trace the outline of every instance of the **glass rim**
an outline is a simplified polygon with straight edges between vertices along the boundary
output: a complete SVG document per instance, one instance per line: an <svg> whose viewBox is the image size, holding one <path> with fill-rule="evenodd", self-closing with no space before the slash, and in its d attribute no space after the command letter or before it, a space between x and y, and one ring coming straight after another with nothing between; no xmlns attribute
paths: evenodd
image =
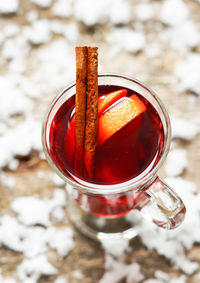
<svg viewBox="0 0 200 283"><path fill-rule="evenodd" d="M55 172L68 184L75 188L84 193L100 195L107 195L126 192L127 191L140 188L145 185L147 186L154 181L157 176L156 174L162 165L169 151L171 139L171 125L168 113L163 103L160 98L156 95L154 91L143 83L133 77L124 75L117 73L102 73L98 74L98 78L107 77L117 78L122 79L129 80L147 89L154 98L162 110L167 127L166 128L166 133L164 133L165 139L166 140L163 151L159 159L153 168L144 176L140 179L133 182L135 177L125 182L117 184L111 185L97 184L84 181L83 180L81 184L77 181L71 179L62 173L62 171L56 166L49 153L46 142L46 126L48 121L49 115L55 104L61 96L76 85L76 82L74 81L62 90L58 94L53 100L49 106L43 121L42 128L42 139L43 149L47 160L50 165Z"/></svg>

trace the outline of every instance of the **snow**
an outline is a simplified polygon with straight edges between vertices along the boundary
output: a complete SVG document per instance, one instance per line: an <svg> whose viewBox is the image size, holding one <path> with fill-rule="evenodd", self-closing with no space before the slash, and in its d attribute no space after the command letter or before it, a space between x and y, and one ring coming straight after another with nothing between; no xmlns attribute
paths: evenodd
<svg viewBox="0 0 200 283"><path fill-rule="evenodd" d="M41 276L42 275L53 275L57 273L57 269L50 263L48 261L46 256L44 255L39 255L35 257L30 259L24 259L17 269L17 274L22 283L23 282L25 282L25 280L30 279L32 279L32 283L37 282L37 281Z"/></svg>
<svg viewBox="0 0 200 283"><path fill-rule="evenodd" d="M29 196L31 197L21 197L16 199L12 202L11 207L14 212L18 214L18 217L21 223L25 225L31 225L38 224L46 226L50 225L49 213L50 213L49 209L48 202L43 201L35 197Z"/></svg>
<svg viewBox="0 0 200 283"><path fill-rule="evenodd" d="M72 274L74 278L79 279L77 280L82 280L84 278L82 272L79 270L74 270Z"/></svg>
<svg viewBox="0 0 200 283"><path fill-rule="evenodd" d="M0 34L0 46L2 44L4 40L4 37L1 31Z"/></svg>
<svg viewBox="0 0 200 283"><path fill-rule="evenodd" d="M72 2L71 0L65 1L67 0L58 0L53 6L52 11L55 16L63 18L69 18L72 14Z"/></svg>
<svg viewBox="0 0 200 283"><path fill-rule="evenodd" d="M148 46L145 51L145 52L147 56L147 57L152 58L154 58L159 57L163 55L163 52L161 48L158 44L152 43L154 44L148 45Z"/></svg>
<svg viewBox="0 0 200 283"><path fill-rule="evenodd" d="M20 123L19 125L12 129L8 129L6 133L4 135L0 140L1 155L0 156L0 167L4 167L5 166L11 162L13 162L13 156L20 155L20 156L24 156L28 155L31 149L35 149L39 151L42 149L40 138L41 136L41 125L37 122L27 119L24 123ZM18 141L16 144L16 140Z"/></svg>
<svg viewBox="0 0 200 283"><path fill-rule="evenodd" d="M103 276L100 280L99 283L117 283L121 280L125 278L127 283L137 283L141 282L144 278L143 274L141 273L139 264L135 262L132 263L128 265L122 262L118 261L117 261L112 257L110 255L106 255L105 258L105 265L106 271Z"/></svg>
<svg viewBox="0 0 200 283"><path fill-rule="evenodd" d="M10 189L13 189L15 186L16 182L15 178L11 176L7 176L4 172L1 172L0 175L0 179L1 185Z"/></svg>
<svg viewBox="0 0 200 283"><path fill-rule="evenodd" d="M53 196L51 199L42 200L35 197L21 197L14 200L11 204L11 208L18 213L19 222L16 217L5 215L0 217L0 246L2 245L14 251L23 253L25 257L22 263L18 266L17 271L18 276L21 281L24 282L36 283L42 275L53 275L58 271L48 260L46 254L49 248L56 250L60 257L64 257L74 248L73 231L70 227L60 228L58 229L51 225L50 218L50 214L54 209L63 207L66 203L65 192L60 189L55 189ZM37 224L43 225L43 227L35 226Z"/></svg>
<svg viewBox="0 0 200 283"><path fill-rule="evenodd" d="M87 26L93 26L98 24L102 24L109 20L114 24L126 24L130 21L131 17L130 12L130 8L127 2L122 0L106 0L96 1L94 6L94 4L93 0L78 0L74 2L74 14L77 20L78 20L82 22Z"/></svg>
<svg viewBox="0 0 200 283"><path fill-rule="evenodd" d="M17 281L9 277L5 277L3 278L0 274L0 282L3 283L17 283Z"/></svg>
<svg viewBox="0 0 200 283"><path fill-rule="evenodd" d="M116 257L119 257L125 253L125 251L128 251L129 244L129 240L125 239L121 238L123 239L118 238L120 239L106 239L102 241L101 242L102 245L106 253L110 254Z"/></svg>
<svg viewBox="0 0 200 283"><path fill-rule="evenodd" d="M13 38L7 39L3 47L2 54L3 58L7 60L17 60L25 58L28 53L29 53L30 49L30 48L23 34L19 34L19 35Z"/></svg>
<svg viewBox="0 0 200 283"><path fill-rule="evenodd" d="M78 0L74 2L74 13L75 17L78 21L82 21L86 26L93 26L93 25L105 23L107 19L107 15L113 1L107 0L96 1L94 6L94 4L93 0Z"/></svg>
<svg viewBox="0 0 200 283"><path fill-rule="evenodd" d="M168 281L169 279L169 275L164 272L160 270L156 270L155 273L155 277L158 279L165 280L163 281Z"/></svg>
<svg viewBox="0 0 200 283"><path fill-rule="evenodd" d="M0 14L12 14L17 12L19 7L19 1L17 0L1 0L0 3Z"/></svg>
<svg viewBox="0 0 200 283"><path fill-rule="evenodd" d="M182 174L184 170L187 166L188 165L187 156L187 151L183 149L175 149L170 151L167 157L165 168L166 175L170 177L174 177Z"/></svg>
<svg viewBox="0 0 200 283"><path fill-rule="evenodd" d="M56 189L54 192L54 197L50 200L42 200L33 196L21 197L17 198L11 203L11 207L14 212L18 214L18 217L21 223L25 225L34 225L39 224L45 226L49 226L51 222L50 221L50 214L55 208L64 206L66 201L66 197L64 191L60 190L61 189Z"/></svg>
<svg viewBox="0 0 200 283"><path fill-rule="evenodd" d="M162 5L160 13L160 19L163 23L167 25L174 26L180 25L188 18L189 12L187 5L185 4L183 0L165 0Z"/></svg>
<svg viewBox="0 0 200 283"><path fill-rule="evenodd" d="M56 208L55 208L51 214L52 219L57 222L64 222L65 218L65 211L62 209L64 208L58 207Z"/></svg>
<svg viewBox="0 0 200 283"><path fill-rule="evenodd" d="M172 138L179 138L188 141L190 141L194 139L200 131L200 127L198 123L199 119L197 121L189 119L185 119L176 117L171 117L172 133Z"/></svg>
<svg viewBox="0 0 200 283"><path fill-rule="evenodd" d="M134 31L129 28L114 28L114 29L110 31L110 32L107 36L107 40L109 44L116 47L120 50L124 50L132 53L136 53L144 48L145 44L145 38L143 33Z"/></svg>
<svg viewBox="0 0 200 283"><path fill-rule="evenodd" d="M8 76L0 76L0 80L1 90L7 95L2 95L1 99L0 108L0 120L6 122L7 122L9 117L14 115L17 114L22 114L26 116L30 112L32 108L32 104L30 100L27 98L25 96L20 90L17 86L17 82L14 77L10 76L6 75ZM15 103L13 103L13 97L15 97Z"/></svg>
<svg viewBox="0 0 200 283"><path fill-rule="evenodd" d="M189 90L192 91L197 94L200 95L200 82L199 75L198 75L200 71L200 55L196 53L191 53L182 61L176 63L174 72L175 74L179 80L179 85L180 91L185 91Z"/></svg>
<svg viewBox="0 0 200 283"><path fill-rule="evenodd" d="M112 23L116 25L119 24L127 24L131 21L131 17L130 8L129 4L123 0L115 0L115 4L111 6L110 15L109 13L109 18L111 22ZM119 12L120 10L120 14Z"/></svg>
<svg viewBox="0 0 200 283"><path fill-rule="evenodd" d="M68 283L68 281L65 277L61 276L60 276L53 282L56 283Z"/></svg>
<svg viewBox="0 0 200 283"><path fill-rule="evenodd" d="M67 228L60 230L54 228L54 227L50 227L48 231L48 241L49 245L51 248L56 250L60 257L65 258L63 257L67 256L70 251L74 248L73 233L72 229L67 227Z"/></svg>
<svg viewBox="0 0 200 283"><path fill-rule="evenodd" d="M23 248L23 244L21 240L23 237L26 230L25 227L17 222L16 219L8 215L3 215L5 216L0 217L0 246L3 245L10 249L15 251L18 252L22 252ZM9 230L9 234L8 232Z"/></svg>
<svg viewBox="0 0 200 283"><path fill-rule="evenodd" d="M38 19L38 12L35 10L29 10L31 11L27 12L26 17L27 20L31 23Z"/></svg>
<svg viewBox="0 0 200 283"><path fill-rule="evenodd" d="M24 82L22 82L22 87L24 87L27 95L37 98L41 98L41 92L43 95L48 94L51 89L51 93L57 94L59 89L61 90L63 88L69 83L74 80L75 73L74 58L74 51L72 51L67 43L65 39L58 39L47 46L41 47L35 58L36 62L40 65L40 69L33 73L29 80L26 81L26 84L23 85ZM39 85L39 88L35 89L34 85ZM66 68L66 66L70 66L70 68ZM54 78L52 81L52 77Z"/></svg>
<svg viewBox="0 0 200 283"><path fill-rule="evenodd" d="M61 187L65 185L65 183L63 179L60 179L62 178L55 173L52 173L51 176L52 180L56 186Z"/></svg>
<svg viewBox="0 0 200 283"><path fill-rule="evenodd" d="M47 43L50 41L51 37L50 27L48 21L49 20L43 19L35 21L34 21L31 26L26 27L25 31L25 35L30 42L35 45L37 45Z"/></svg>
<svg viewBox="0 0 200 283"><path fill-rule="evenodd" d="M186 20L182 24L172 28L170 27L164 31L161 32L162 37L165 36L165 41L170 43L171 46L175 49L183 53L187 53L188 49L193 49L199 45L200 41L200 37L198 29L196 23L190 20Z"/></svg>
<svg viewBox="0 0 200 283"><path fill-rule="evenodd" d="M79 37L79 31L78 27L76 23L69 23L65 25L63 30L63 34L69 43L74 44L78 41Z"/></svg>
<svg viewBox="0 0 200 283"><path fill-rule="evenodd" d="M48 8L50 6L51 2L51 0L30 0L31 2L38 6L42 8Z"/></svg>
<svg viewBox="0 0 200 283"><path fill-rule="evenodd" d="M136 14L136 18L142 22L148 21L149 20L153 18L154 14L154 8L152 4L153 3L143 2L145 3L141 3L136 6L136 11L135 9Z"/></svg>
<svg viewBox="0 0 200 283"><path fill-rule="evenodd" d="M15 35L17 34L20 32L20 28L19 25L12 23L13 24L9 24L4 27L3 32L4 36L9 37L17 36Z"/></svg>

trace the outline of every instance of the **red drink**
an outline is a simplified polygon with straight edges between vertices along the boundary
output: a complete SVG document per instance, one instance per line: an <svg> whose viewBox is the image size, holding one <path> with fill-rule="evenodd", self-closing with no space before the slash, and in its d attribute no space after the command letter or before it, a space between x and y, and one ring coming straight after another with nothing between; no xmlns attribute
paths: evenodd
<svg viewBox="0 0 200 283"><path fill-rule="evenodd" d="M127 88L127 97L120 98L112 105L100 115L104 115L104 112L114 107L129 97L136 95L139 99L146 107L144 111L125 125L101 144L99 143L97 147L94 176L93 180L89 179L87 175L81 176L75 176L85 181L92 183L106 185L110 185L122 183L133 179L138 180L143 176L149 173L159 159L163 152L164 131L160 117L154 107L142 96ZM56 165L62 172L66 176L74 179L74 127L75 125L74 120L75 96L71 96L58 110L54 117L52 122L49 136L50 144L49 154ZM117 216L126 213L135 206L136 200L133 199L133 194L127 194L112 200L101 196L93 196L90 207L90 212L104 216ZM122 89L121 87L109 85L99 86L99 96L118 90Z"/></svg>

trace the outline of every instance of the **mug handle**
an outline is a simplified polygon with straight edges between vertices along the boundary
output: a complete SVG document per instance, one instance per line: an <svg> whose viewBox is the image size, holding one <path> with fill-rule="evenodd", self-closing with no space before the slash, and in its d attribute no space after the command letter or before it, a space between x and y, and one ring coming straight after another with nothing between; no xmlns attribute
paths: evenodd
<svg viewBox="0 0 200 283"><path fill-rule="evenodd" d="M186 211L185 205L175 191L171 188L163 181L158 177L142 192L140 196L139 205L137 208L139 209L144 217L150 220L158 226L167 229L173 229L179 226L183 222Z"/></svg>

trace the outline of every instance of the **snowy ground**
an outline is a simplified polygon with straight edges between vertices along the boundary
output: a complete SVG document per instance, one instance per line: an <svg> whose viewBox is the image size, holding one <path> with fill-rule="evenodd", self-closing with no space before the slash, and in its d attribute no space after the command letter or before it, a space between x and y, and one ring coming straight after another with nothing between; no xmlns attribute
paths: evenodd
<svg viewBox="0 0 200 283"><path fill-rule="evenodd" d="M0 0L0 169L0 283L34 283L38 282L73 283L135 283L139 282L152 283L193 283L200 282L200 193L200 178L199 174L200 162L200 48L200 2L196 0L167 0L163 1L109 0L94 1L90 0ZM165 231L155 228L152 224L141 220L138 226L140 236L130 242L117 242L98 244L83 237L72 228L66 216L67 203L63 182L54 174L45 161L42 152L40 135L42 119L49 103L58 92L74 79L74 46L79 44L93 44L99 46L100 71L121 73L133 76L149 85L163 100L170 114L172 125L173 142L166 164L161 173L169 184L182 196L187 208L187 216L183 225L175 231Z"/></svg>

